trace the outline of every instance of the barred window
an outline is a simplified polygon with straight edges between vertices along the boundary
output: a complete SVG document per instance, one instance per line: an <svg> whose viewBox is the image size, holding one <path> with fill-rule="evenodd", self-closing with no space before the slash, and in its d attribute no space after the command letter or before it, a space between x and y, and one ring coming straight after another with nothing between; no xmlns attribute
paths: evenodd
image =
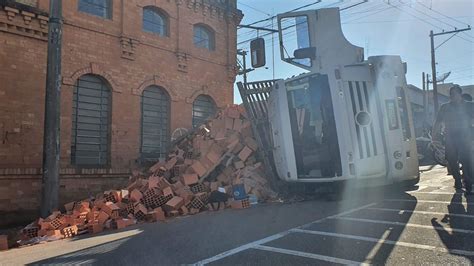
<svg viewBox="0 0 474 266"><path fill-rule="evenodd" d="M110 110L111 103L110 102L111 94L108 84L99 76L87 74L79 78L74 88L73 99L72 131L71 152L71 161L72 165L85 166L103 166L109 164L109 154Z"/></svg>
<svg viewBox="0 0 474 266"><path fill-rule="evenodd" d="M195 100L193 103L193 127L197 127L204 123L208 119L213 117L216 113L217 108L215 103L213 99L209 96L205 95L199 95Z"/></svg>
<svg viewBox="0 0 474 266"><path fill-rule="evenodd" d="M143 8L143 29L144 31L156 34L160 36L169 36L168 29L168 18L166 14L165 14L157 8L152 6L148 6Z"/></svg>
<svg viewBox="0 0 474 266"><path fill-rule="evenodd" d="M112 0L79 0L79 4L78 9L79 11L103 18L110 19L112 18Z"/></svg>
<svg viewBox="0 0 474 266"><path fill-rule="evenodd" d="M141 157L143 161L156 161L160 158L164 158L166 155L170 138L169 131L170 133L170 97L164 89L157 86L149 86L143 91L141 105L142 110L141 133Z"/></svg>

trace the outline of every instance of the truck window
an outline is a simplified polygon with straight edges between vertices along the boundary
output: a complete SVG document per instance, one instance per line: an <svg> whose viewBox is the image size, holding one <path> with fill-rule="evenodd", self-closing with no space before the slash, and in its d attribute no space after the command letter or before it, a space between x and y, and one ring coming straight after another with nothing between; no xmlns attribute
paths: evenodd
<svg viewBox="0 0 474 266"><path fill-rule="evenodd" d="M309 178L334 177L342 175L341 165L334 113L327 75L314 75L293 81L286 84L287 89L290 119L298 176Z"/></svg>
<svg viewBox="0 0 474 266"><path fill-rule="evenodd" d="M310 38L309 31L308 20L307 16L298 16L296 17L285 17L280 20L280 26L282 30L282 37L284 52L284 59L304 66L311 67L311 61L309 58L305 59L294 59L293 56L295 50L303 48L310 48Z"/></svg>
<svg viewBox="0 0 474 266"><path fill-rule="evenodd" d="M401 87L397 87L397 91L398 109L399 110L402 129L404 140L408 140L411 139L411 132L409 124L408 116L407 101L404 89Z"/></svg>

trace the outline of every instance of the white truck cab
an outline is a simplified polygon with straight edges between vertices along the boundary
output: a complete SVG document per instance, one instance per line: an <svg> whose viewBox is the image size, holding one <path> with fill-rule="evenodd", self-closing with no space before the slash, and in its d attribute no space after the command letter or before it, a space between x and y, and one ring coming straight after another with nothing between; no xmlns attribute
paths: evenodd
<svg viewBox="0 0 474 266"><path fill-rule="evenodd" d="M280 179L291 182L331 182L358 179L376 179L382 183L390 183L405 180L416 179L418 175L418 162L413 124L406 83L406 65L399 56L374 56L364 60L363 48L355 46L347 41L342 32L338 7L282 14L278 16L280 37L281 55L283 61L302 68L310 72L289 79L276 81L271 89L267 100L268 116L275 169Z"/></svg>

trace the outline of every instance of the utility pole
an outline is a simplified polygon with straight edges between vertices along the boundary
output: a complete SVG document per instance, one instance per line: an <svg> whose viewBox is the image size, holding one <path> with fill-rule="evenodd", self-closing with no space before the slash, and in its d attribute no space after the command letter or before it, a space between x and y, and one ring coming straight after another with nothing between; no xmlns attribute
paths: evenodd
<svg viewBox="0 0 474 266"><path fill-rule="evenodd" d="M42 166L43 172L40 216L44 218L52 213L52 211L58 208L59 188L59 168L60 146L60 100L61 78L61 55L62 33L62 0L50 0L50 10L48 40L47 71L45 95L44 135L43 142L43 162Z"/></svg>
<svg viewBox="0 0 474 266"><path fill-rule="evenodd" d="M436 72L436 61L435 56L434 37L433 30L430 31L431 51L431 57L432 75L433 91L434 111L435 115L437 114L439 106L438 99L437 85Z"/></svg>
<svg viewBox="0 0 474 266"><path fill-rule="evenodd" d="M426 87L425 72L423 72L422 75L422 81L423 99L423 110L424 124L426 123L427 119L427 111L426 113L427 107L427 103L426 98L427 92Z"/></svg>
<svg viewBox="0 0 474 266"><path fill-rule="evenodd" d="M247 73L254 71L254 69L250 68L251 69L247 69L246 62L246 58L247 52L244 50L238 50L236 54L242 57L242 63L241 68L243 68L239 71L238 75L243 75L243 83L245 87L246 89L247 87L247 81L248 83L247 77Z"/></svg>
<svg viewBox="0 0 474 266"><path fill-rule="evenodd" d="M430 31L431 50L431 54L432 76L433 92L434 110L434 114L436 115L439 109L438 94L437 86L436 67L436 61L435 50L450 39L450 38L445 41L435 48L434 43L434 37L437 36L448 34L456 34L463 31L471 30L471 29L470 25L466 28L461 29L457 29L450 31L445 31L438 33L433 33L433 30Z"/></svg>

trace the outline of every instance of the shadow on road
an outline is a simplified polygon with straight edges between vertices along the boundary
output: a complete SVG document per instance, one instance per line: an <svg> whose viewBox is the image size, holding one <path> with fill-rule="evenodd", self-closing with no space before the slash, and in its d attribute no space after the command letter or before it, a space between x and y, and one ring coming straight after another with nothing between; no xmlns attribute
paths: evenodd
<svg viewBox="0 0 474 266"><path fill-rule="evenodd" d="M455 229L461 229L474 230L473 218L462 217L466 215L474 216L474 196L467 196L466 199L467 203L466 208L462 203L464 195L460 193L454 194L448 207L449 214L445 215L441 221L441 224L435 217L431 221L433 227L440 228L446 228L444 229L437 230L438 235L448 250L474 250L474 242L471 234L466 234ZM466 255L465 257L472 262L474 262L473 256ZM463 255L456 252L450 252L455 255ZM447 224L448 228L442 224Z"/></svg>
<svg viewBox="0 0 474 266"><path fill-rule="evenodd" d="M242 245L336 214L375 202L381 202L387 198L395 198L408 200L401 206L408 211L414 210L417 204L416 198L404 192L417 187L409 187L391 186L349 190L342 200L334 201L323 199L287 204L269 204L261 205L244 210L225 210L221 212L209 212L185 218L174 219L165 223L143 224L131 227L130 230L139 229L141 233L131 237L99 245L86 247L79 251L35 262L31 265L54 264L63 264L128 265L179 265L193 263L213 256ZM361 241L349 241L345 239L333 239L333 242L319 242L318 246L328 249L329 255L338 256L341 245L346 246L350 251L354 242L365 242L360 245L356 244L360 249L356 259L369 260L377 264L383 264L390 257L395 245ZM397 241L404 231L405 226L358 224L343 224L342 220L333 220L331 229L331 220L328 220L328 233L332 229L339 233L393 241ZM237 258L237 264L256 265L287 265L297 261L298 257L290 256L289 260L277 260L279 254L262 252L257 255L260 259L252 257L248 258ZM411 216L410 212L406 212L397 220L402 224L407 223ZM338 232L343 229L351 231L345 232ZM297 249L295 245L287 247ZM224 259L220 264L227 264ZM315 252L325 252L323 249Z"/></svg>

